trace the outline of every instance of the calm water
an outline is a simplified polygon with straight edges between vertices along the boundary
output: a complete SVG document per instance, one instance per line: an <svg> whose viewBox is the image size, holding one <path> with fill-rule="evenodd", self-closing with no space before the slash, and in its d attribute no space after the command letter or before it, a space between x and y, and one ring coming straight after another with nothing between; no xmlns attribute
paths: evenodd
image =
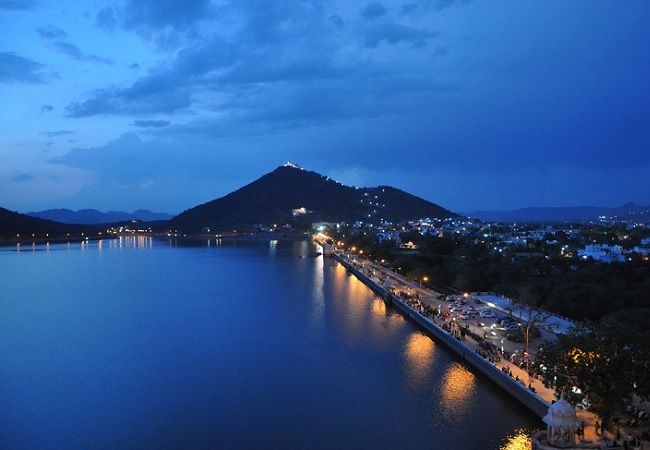
<svg viewBox="0 0 650 450"><path fill-rule="evenodd" d="M73 448L302 448L475 449L520 448L507 438L539 425L537 419L486 380L464 366L443 347L425 336L332 260L296 257L313 251L308 242L219 245L214 241L187 246L142 237L80 244L0 248L0 448L60 449Z"/></svg>

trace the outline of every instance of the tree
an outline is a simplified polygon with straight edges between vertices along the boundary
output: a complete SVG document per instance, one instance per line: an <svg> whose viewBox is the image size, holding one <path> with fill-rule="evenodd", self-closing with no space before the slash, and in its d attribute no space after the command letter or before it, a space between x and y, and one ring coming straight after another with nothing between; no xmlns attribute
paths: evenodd
<svg viewBox="0 0 650 450"><path fill-rule="evenodd" d="M642 399L647 399L649 392L649 354L646 335L638 333L634 327L624 326L619 322L606 320L589 326L581 325L567 334L558 336L557 340L540 348L536 359L546 384L553 386L558 395L563 391L575 402L585 401L589 408L600 416L604 423L609 424L614 414L622 410L635 395Z"/></svg>
<svg viewBox="0 0 650 450"><path fill-rule="evenodd" d="M550 316L550 313L540 308L543 300L543 295L541 286L531 285L520 291L520 295L516 297L512 304L512 311L519 320L518 322L519 328L523 336L525 344L527 371L529 378L528 382L530 383L529 352L529 345L531 338L539 336L539 330Z"/></svg>

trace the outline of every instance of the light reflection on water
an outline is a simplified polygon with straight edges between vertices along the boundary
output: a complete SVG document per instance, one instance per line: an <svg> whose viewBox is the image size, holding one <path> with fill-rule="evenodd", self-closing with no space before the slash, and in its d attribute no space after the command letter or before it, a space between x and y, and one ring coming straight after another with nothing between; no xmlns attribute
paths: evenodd
<svg viewBox="0 0 650 450"><path fill-rule="evenodd" d="M521 429L517 429L512 435L507 437L504 443L500 448L500 450L532 450L532 445L531 432L526 430Z"/></svg>
<svg viewBox="0 0 650 450"><path fill-rule="evenodd" d="M322 331L324 324L324 312L325 308L324 289L324 258L316 258L313 267L313 277L314 281L313 285L311 303L311 310L309 316L310 325L313 331Z"/></svg>
<svg viewBox="0 0 650 450"><path fill-rule="evenodd" d="M469 411L472 407L474 394L476 385L476 376L468 369L459 363L453 361L448 367L442 378L440 386L441 396L441 406L444 414L457 421L463 418Z"/></svg>
<svg viewBox="0 0 650 450"><path fill-rule="evenodd" d="M430 377L431 370L434 362L436 345L429 337L418 331L412 333L407 340L404 353L406 365L406 379L408 384L413 387L422 387L423 383Z"/></svg>

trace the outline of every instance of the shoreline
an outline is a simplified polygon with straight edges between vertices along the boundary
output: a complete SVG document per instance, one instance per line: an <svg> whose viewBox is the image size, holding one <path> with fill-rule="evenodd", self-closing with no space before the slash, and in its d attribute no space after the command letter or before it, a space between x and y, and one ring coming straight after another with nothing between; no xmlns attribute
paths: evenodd
<svg viewBox="0 0 650 450"><path fill-rule="evenodd" d="M401 299L392 294L362 273L355 267L339 255L334 253L332 257L371 290L381 296L405 317L413 322L425 331L432 339L445 345L464 361L476 370L488 378L512 397L539 417L543 417L548 411L549 403L510 377L505 375L502 371L493 364L477 354L474 350L457 339L419 311L413 308Z"/></svg>
<svg viewBox="0 0 650 450"><path fill-rule="evenodd" d="M119 234L67 236L37 237L32 238L22 237L0 237L0 247L14 247L18 245L23 246L55 244L70 243L79 243L85 241L95 241L111 239L116 239L122 237L149 237L153 239L168 239L172 238L190 241L203 241L217 239L228 242L252 242L277 241L285 241L289 242L306 241L311 239L311 234L306 233L270 233L248 234L217 235L213 234L171 235L167 233L123 233Z"/></svg>

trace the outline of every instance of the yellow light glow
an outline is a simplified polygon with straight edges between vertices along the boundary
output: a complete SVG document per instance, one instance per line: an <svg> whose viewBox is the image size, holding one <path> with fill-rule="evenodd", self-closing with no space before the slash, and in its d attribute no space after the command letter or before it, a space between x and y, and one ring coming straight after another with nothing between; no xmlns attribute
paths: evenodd
<svg viewBox="0 0 650 450"><path fill-rule="evenodd" d="M449 368L444 375L441 386L442 398L441 405L445 414L459 418L471 409L472 398L476 383L476 376L466 368L458 363L454 363Z"/></svg>
<svg viewBox="0 0 650 450"><path fill-rule="evenodd" d="M407 380L414 385L419 385L427 379L430 373L433 363L435 347L435 343L427 336L419 332L415 332L410 335L405 348L405 356L407 364L406 369Z"/></svg>
<svg viewBox="0 0 650 450"><path fill-rule="evenodd" d="M508 437L506 441L500 448L500 450L530 450L532 447L532 440L530 436L523 430L516 430L514 435Z"/></svg>

